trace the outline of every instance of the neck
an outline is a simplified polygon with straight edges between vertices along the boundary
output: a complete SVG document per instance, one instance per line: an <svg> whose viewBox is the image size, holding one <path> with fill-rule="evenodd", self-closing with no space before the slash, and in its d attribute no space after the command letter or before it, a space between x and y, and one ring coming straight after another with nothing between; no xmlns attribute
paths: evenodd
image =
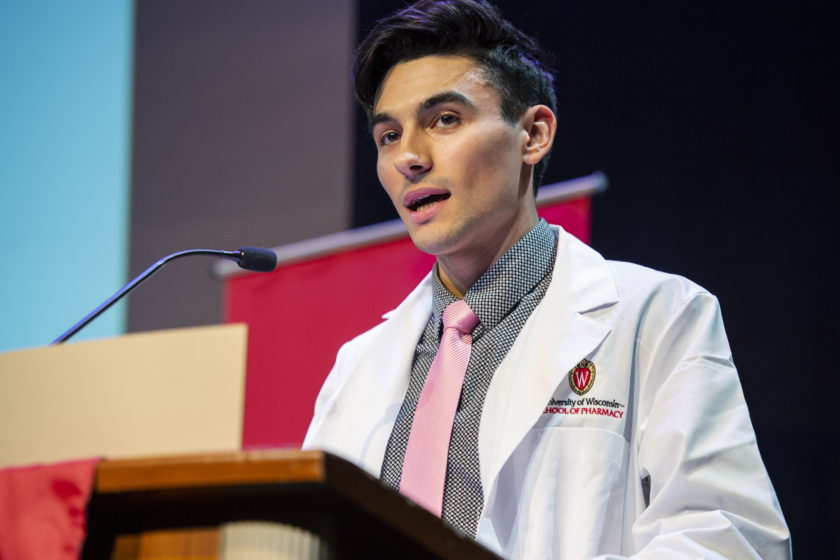
<svg viewBox="0 0 840 560"><path fill-rule="evenodd" d="M505 237L503 241L497 244L486 244L475 251L450 255L438 255L437 260L440 279L444 286L457 298L463 298L466 293L485 272L532 229L536 226L538 219L535 212L522 226L509 229L510 234Z"/></svg>

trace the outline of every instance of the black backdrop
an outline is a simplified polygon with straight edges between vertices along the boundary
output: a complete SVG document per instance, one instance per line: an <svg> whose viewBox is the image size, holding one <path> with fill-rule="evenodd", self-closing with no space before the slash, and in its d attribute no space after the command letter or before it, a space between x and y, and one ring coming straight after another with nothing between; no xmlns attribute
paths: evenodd
<svg viewBox="0 0 840 560"><path fill-rule="evenodd" d="M840 435L838 382L833 354L838 307L835 294L837 218L833 192L838 185L836 95L831 89L837 69L831 28L837 20L837 5L754 2L563 2L508 0L498 2L505 16L556 54L559 129L546 184L601 170L610 178L610 188L593 203L593 246L608 258L631 261L689 277L718 295L761 450L792 532L797 558L833 557L836 529L840 524ZM375 151L361 115L357 114L354 225L359 226L397 217L374 176ZM358 33L403 2L366 0L358 3Z"/></svg>

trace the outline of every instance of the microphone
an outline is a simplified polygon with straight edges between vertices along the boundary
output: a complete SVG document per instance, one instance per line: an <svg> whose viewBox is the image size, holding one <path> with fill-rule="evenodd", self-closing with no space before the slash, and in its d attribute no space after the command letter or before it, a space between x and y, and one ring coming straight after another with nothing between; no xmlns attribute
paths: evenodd
<svg viewBox="0 0 840 560"><path fill-rule="evenodd" d="M277 262L277 256L275 252L271 250L259 247L246 246L239 249L238 256L230 256L242 269L260 272L271 272L276 268ZM228 254L222 256L228 257ZM237 253L233 251L229 253Z"/></svg>
<svg viewBox="0 0 840 560"><path fill-rule="evenodd" d="M232 259L243 269L260 272L271 272L276 268L277 257L273 250L258 247L245 246L236 251L229 251L205 249L194 249L182 251L164 257L136 277L108 299L52 342L51 345L56 345L65 342L145 280L170 261L183 257L193 255L206 255Z"/></svg>

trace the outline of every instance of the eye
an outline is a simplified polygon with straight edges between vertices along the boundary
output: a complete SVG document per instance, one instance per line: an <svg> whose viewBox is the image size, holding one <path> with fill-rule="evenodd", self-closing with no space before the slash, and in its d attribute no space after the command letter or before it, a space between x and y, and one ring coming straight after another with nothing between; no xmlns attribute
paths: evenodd
<svg viewBox="0 0 840 560"><path fill-rule="evenodd" d="M455 126L460 123L460 119L457 115L450 113L443 113L436 118L433 124L434 127L445 128L451 128Z"/></svg>
<svg viewBox="0 0 840 560"><path fill-rule="evenodd" d="M388 145L398 140L400 136L395 130L389 130L379 135L377 142L379 146L383 146Z"/></svg>

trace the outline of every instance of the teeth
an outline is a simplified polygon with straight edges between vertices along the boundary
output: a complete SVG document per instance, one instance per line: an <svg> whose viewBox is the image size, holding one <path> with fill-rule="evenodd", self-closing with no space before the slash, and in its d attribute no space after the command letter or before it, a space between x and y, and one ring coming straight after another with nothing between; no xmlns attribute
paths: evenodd
<svg viewBox="0 0 840 560"><path fill-rule="evenodd" d="M434 194L432 195L428 195L416 200L410 205L410 209L414 211L418 211L426 207L436 203L448 197L440 195Z"/></svg>

